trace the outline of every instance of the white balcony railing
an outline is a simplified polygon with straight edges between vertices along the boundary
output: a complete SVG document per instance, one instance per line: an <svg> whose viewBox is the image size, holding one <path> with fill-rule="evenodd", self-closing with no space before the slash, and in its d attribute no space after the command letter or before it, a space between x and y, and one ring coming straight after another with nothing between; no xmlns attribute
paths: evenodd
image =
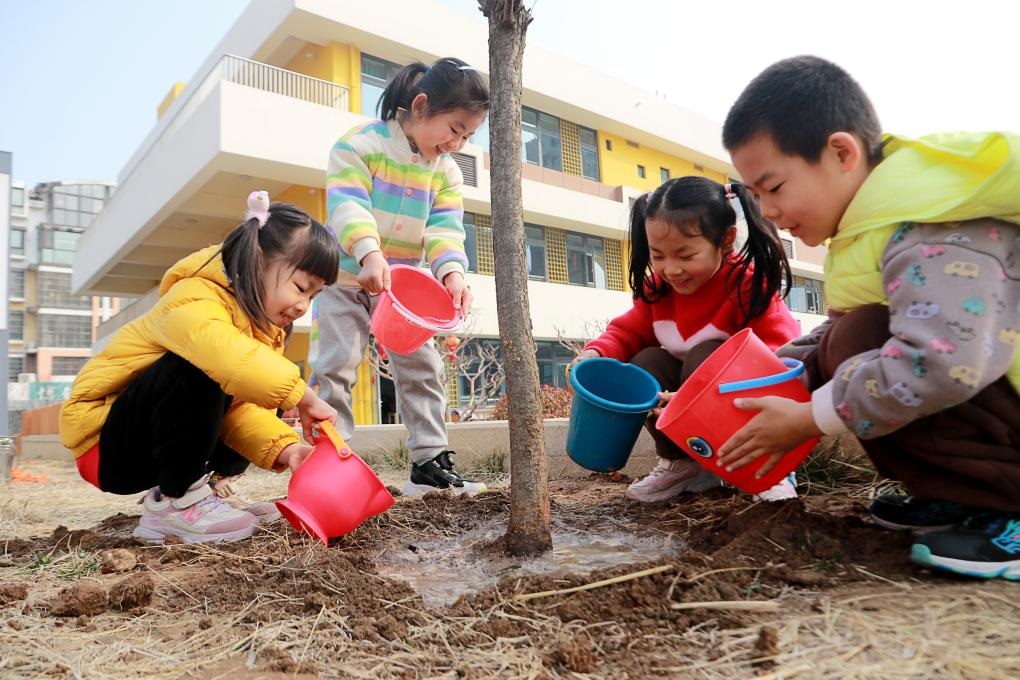
<svg viewBox="0 0 1020 680"><path fill-rule="evenodd" d="M194 88L165 124L157 127L121 171L119 178L122 184L138 164L151 150L156 147L164 136L170 134L182 125L222 80L344 111L349 110L349 91L345 86L233 55L226 54L208 70L198 86Z"/></svg>

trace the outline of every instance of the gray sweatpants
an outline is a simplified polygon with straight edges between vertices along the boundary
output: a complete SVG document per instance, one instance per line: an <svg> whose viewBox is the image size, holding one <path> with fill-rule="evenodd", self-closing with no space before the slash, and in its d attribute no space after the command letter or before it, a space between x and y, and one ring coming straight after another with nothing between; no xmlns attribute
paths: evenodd
<svg viewBox="0 0 1020 680"><path fill-rule="evenodd" d="M357 379L357 369L364 356L370 333L370 317L379 298L360 288L328 286L316 297L318 331L317 352L314 346L310 353L319 397L338 410L337 428L342 437L349 439L354 435L354 420L352 408L352 391ZM389 360L396 385L396 395L399 411L409 432L408 447L412 463L432 459L448 446L445 421L446 401L443 360L430 340L410 356L389 352Z"/></svg>

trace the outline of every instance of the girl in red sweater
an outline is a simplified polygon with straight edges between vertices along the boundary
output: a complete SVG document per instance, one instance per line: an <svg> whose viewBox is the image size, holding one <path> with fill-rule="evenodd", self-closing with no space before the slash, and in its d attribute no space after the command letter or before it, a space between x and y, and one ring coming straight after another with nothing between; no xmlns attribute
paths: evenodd
<svg viewBox="0 0 1020 680"><path fill-rule="evenodd" d="M664 403L708 356L733 334L748 326L773 350L801 334L800 327L780 298L781 283L790 284L789 266L775 227L762 217L743 184L721 184L704 177L675 178L637 200L632 209L630 229L631 255L629 281L634 294L634 307L612 321L601 336L588 343L573 363L597 356L616 358L644 368L660 382ZM654 428L659 409L654 409L646 425L656 444L658 463L649 475L628 487L627 496L646 503L663 500L685 492L696 492L720 485L721 479L702 468L666 436ZM760 495L768 501L797 496L792 476ZM737 233L734 200L738 200L748 227L747 239L738 252L734 249Z"/></svg>

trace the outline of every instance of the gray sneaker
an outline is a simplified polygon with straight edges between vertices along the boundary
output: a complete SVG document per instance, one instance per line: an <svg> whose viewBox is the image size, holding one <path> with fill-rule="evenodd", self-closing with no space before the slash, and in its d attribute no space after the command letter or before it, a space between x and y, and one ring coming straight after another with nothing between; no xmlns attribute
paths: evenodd
<svg viewBox="0 0 1020 680"><path fill-rule="evenodd" d="M143 512L138 526L133 533L134 537L153 543L163 543L168 536L175 536L187 543L239 540L251 535L258 521L252 513L234 509L212 492L206 475L194 483L182 497L176 498L161 496L158 487L151 488L142 500Z"/></svg>

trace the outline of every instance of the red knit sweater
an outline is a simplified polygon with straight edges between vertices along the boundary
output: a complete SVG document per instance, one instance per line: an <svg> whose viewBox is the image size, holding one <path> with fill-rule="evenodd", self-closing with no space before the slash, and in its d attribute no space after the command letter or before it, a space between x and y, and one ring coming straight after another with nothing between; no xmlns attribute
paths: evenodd
<svg viewBox="0 0 1020 680"><path fill-rule="evenodd" d="M603 356L628 361L643 348L661 346L679 359L683 359L692 347L707 340L725 340L746 326L740 325L744 315L735 300L735 294L727 291L727 273L737 259L732 256L710 280L692 294L680 294L671 289L653 305L636 298L632 309L612 321L603 334L586 345L584 349L593 349ZM764 343L774 350L802 333L798 324L777 294L764 313L747 324ZM751 271L747 271L745 282L749 284Z"/></svg>

